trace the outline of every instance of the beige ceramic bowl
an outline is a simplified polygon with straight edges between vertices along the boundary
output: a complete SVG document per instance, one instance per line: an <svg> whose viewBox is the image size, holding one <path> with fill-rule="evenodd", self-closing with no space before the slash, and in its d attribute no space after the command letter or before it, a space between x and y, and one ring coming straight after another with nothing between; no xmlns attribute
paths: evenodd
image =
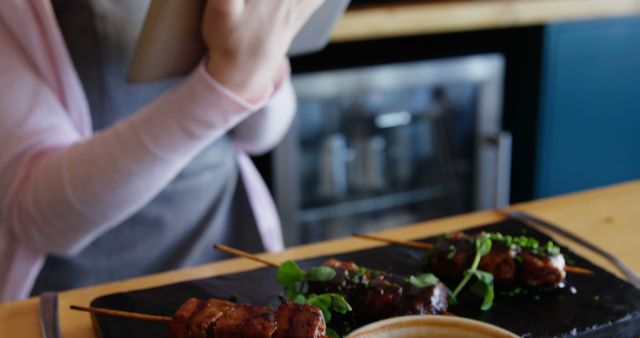
<svg viewBox="0 0 640 338"><path fill-rule="evenodd" d="M438 338L512 338L518 336L501 328L482 322L461 317L441 316L418 315L416 316L405 316L392 318L372 323L358 329L346 337L349 338L416 338L420 337L427 338L431 337Z"/></svg>

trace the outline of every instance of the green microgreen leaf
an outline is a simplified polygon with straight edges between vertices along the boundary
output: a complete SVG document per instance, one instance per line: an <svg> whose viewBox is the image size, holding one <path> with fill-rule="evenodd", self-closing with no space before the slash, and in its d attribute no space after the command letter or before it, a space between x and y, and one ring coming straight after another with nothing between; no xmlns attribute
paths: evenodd
<svg viewBox="0 0 640 338"><path fill-rule="evenodd" d="M492 243L492 238L500 238L494 234L483 234L475 239L476 252L471 267L464 272L462 281L458 285L455 290L451 293L450 298L452 304L456 304L458 295L474 275L477 281L471 286L471 292L483 298L482 310L488 310L492 305L494 296L493 283L494 278L492 274L477 269L480 262L481 257L485 255L491 251Z"/></svg>
<svg viewBox="0 0 640 338"><path fill-rule="evenodd" d="M317 295L315 294L310 294L307 299L308 304L311 304L319 307L328 309L330 307L331 303L331 298L326 294Z"/></svg>
<svg viewBox="0 0 640 338"><path fill-rule="evenodd" d="M473 273L479 281L486 284L492 284L494 279L494 277L491 273L480 270L477 270Z"/></svg>
<svg viewBox="0 0 640 338"><path fill-rule="evenodd" d="M353 310L351 306L346 300L343 295L332 293L331 296L331 309L339 313L344 314Z"/></svg>
<svg viewBox="0 0 640 338"><path fill-rule="evenodd" d="M549 255L554 256L559 255L560 253L560 248L555 245L552 241L548 241L546 245L545 250Z"/></svg>
<svg viewBox="0 0 640 338"><path fill-rule="evenodd" d="M449 259L451 259L455 256L457 252L457 248L453 245L449 245L447 255L446 257Z"/></svg>
<svg viewBox="0 0 640 338"><path fill-rule="evenodd" d="M334 330L330 328L327 328L326 333L326 335L332 338L340 338L340 335Z"/></svg>
<svg viewBox="0 0 640 338"><path fill-rule="evenodd" d="M483 298L483 302L481 306L481 310L485 311L490 309L492 307L494 296L493 282L487 283L479 279L469 288L472 293L481 298Z"/></svg>
<svg viewBox="0 0 640 338"><path fill-rule="evenodd" d="M429 273L424 273L417 276L410 276L408 282L415 287L420 288L425 288L434 285L438 282L438 278L433 274Z"/></svg>
<svg viewBox="0 0 640 338"><path fill-rule="evenodd" d="M477 238L475 242L476 246L476 251L477 253L480 257L485 255L491 251L492 243L491 238L488 234L484 234Z"/></svg>
<svg viewBox="0 0 640 338"><path fill-rule="evenodd" d="M286 288L290 288L296 284L303 281L304 272L294 261L288 260L283 263L278 270L277 275L277 281Z"/></svg>
<svg viewBox="0 0 640 338"><path fill-rule="evenodd" d="M287 297L286 299L297 304L307 304L315 306L320 309L324 316L325 322L329 323L332 317L332 311L343 314L352 310L351 306L342 295L336 293L314 294L306 294L305 282L325 282L334 278L336 274L335 269L323 266L311 268L307 273L294 262L290 260L283 263L278 270L277 275L277 281L284 287ZM329 333L334 332L328 336L339 337L336 332L328 328ZM357 271L364 274L367 270Z"/></svg>
<svg viewBox="0 0 640 338"><path fill-rule="evenodd" d="M335 269L325 266L321 266L319 267L315 267L311 269L306 273L305 278L307 281L320 282L324 282L329 281L335 277L336 273Z"/></svg>
<svg viewBox="0 0 640 338"><path fill-rule="evenodd" d="M323 313L326 322L330 321L332 316L332 312L335 312L343 314L352 311L352 307L350 305L342 295L335 293L326 293L318 295L314 294L307 295L306 303L318 307Z"/></svg>
<svg viewBox="0 0 640 338"><path fill-rule="evenodd" d="M535 238L523 235L517 236L503 235L500 233L490 233L489 235L493 241L499 242L511 250L522 249L527 250L535 254L553 256L560 254L560 248L556 244L551 241L547 241L546 245L541 245L539 241Z"/></svg>
<svg viewBox="0 0 640 338"><path fill-rule="evenodd" d="M369 269L367 269L363 267L359 267L357 271L357 275L361 277L366 275L366 274L368 270Z"/></svg>
<svg viewBox="0 0 640 338"><path fill-rule="evenodd" d="M487 287L487 292L484 297L483 302L481 306L481 310L486 311L490 309L492 307L494 298L494 290L493 285Z"/></svg>
<svg viewBox="0 0 640 338"><path fill-rule="evenodd" d="M296 283L292 285L284 288L287 293L287 298L288 300L292 300L296 299L300 294L301 296L301 287L302 283Z"/></svg>
<svg viewBox="0 0 640 338"><path fill-rule="evenodd" d="M309 294L307 298L306 303L318 307L322 312L326 323L330 321L332 316L331 312L329 308L331 304L331 300L324 297L313 294Z"/></svg>
<svg viewBox="0 0 640 338"><path fill-rule="evenodd" d="M297 304L305 304L307 300L305 296L301 294L297 294L292 298L290 298L290 301Z"/></svg>

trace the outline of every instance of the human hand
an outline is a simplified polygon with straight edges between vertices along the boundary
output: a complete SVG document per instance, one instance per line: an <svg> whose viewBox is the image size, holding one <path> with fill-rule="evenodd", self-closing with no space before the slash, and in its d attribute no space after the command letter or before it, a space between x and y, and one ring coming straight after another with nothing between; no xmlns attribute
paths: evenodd
<svg viewBox="0 0 640 338"><path fill-rule="evenodd" d="M219 82L234 92L244 97L256 97L260 95L278 72L294 37L308 19L325 0L208 0L205 9L202 28L203 37L208 49L206 64L207 71Z"/></svg>

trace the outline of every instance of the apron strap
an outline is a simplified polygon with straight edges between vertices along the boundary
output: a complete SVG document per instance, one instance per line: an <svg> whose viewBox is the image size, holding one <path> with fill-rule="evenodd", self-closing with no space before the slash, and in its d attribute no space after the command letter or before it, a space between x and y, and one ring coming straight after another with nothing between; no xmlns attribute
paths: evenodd
<svg viewBox="0 0 640 338"><path fill-rule="evenodd" d="M264 248L268 252L275 252L284 250L284 244L280 219L274 202L265 182L250 158L244 151L236 147L236 151L240 174L246 188L247 195Z"/></svg>

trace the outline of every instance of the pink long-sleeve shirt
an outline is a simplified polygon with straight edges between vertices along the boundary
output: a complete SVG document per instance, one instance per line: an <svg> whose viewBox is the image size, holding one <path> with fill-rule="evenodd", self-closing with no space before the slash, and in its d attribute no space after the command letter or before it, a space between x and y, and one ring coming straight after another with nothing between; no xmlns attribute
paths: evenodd
<svg viewBox="0 0 640 338"><path fill-rule="evenodd" d="M279 83L267 88L261 98L249 101L232 93L209 76L201 65L180 84L126 119L103 131L93 134L87 101L67 51L48 0L1 0L0 5L0 302L27 296L47 254L72 255L80 251L96 238L139 210L163 189L193 157L209 144L233 128L239 167L263 242L269 251L283 248L278 217L267 189L245 152L260 153L272 148L285 133L294 113L293 94L288 78L288 68L283 71Z"/></svg>

